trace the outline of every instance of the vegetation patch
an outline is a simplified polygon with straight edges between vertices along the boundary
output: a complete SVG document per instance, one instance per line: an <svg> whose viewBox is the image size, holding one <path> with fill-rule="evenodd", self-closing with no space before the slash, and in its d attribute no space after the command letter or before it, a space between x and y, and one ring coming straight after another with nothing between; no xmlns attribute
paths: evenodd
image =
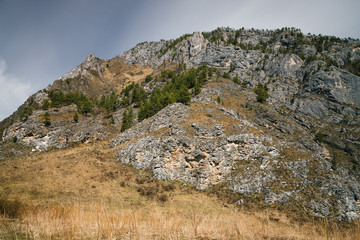
<svg viewBox="0 0 360 240"><path fill-rule="evenodd" d="M149 99L145 100L144 104L139 108L138 117L138 121L141 121L156 114L158 112L163 108L173 103L177 102L185 104L189 103L191 99L191 94L190 89L193 89L192 93L195 95L199 94L201 90L200 86L201 86L207 81L208 77L208 72L212 69L204 65L195 69L193 68L185 72L177 73L173 71L162 71L160 78L161 79L166 82L165 86L161 89L157 88L151 92Z"/></svg>
<svg viewBox="0 0 360 240"><path fill-rule="evenodd" d="M170 43L167 42L165 47L160 50L159 53L160 57L162 56L170 50L174 49L178 43L179 43L191 36L191 34L185 34L180 37L172 41L170 41Z"/></svg>
<svg viewBox="0 0 360 240"><path fill-rule="evenodd" d="M266 101L269 96L268 89L265 84L264 86L262 83L258 83L256 87L254 88L254 92L257 94L256 99L258 102L262 103L266 102Z"/></svg>

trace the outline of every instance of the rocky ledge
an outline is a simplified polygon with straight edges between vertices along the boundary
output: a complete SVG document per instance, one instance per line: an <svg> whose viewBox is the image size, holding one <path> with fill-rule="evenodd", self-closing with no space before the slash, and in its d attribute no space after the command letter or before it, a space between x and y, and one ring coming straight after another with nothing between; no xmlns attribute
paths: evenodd
<svg viewBox="0 0 360 240"><path fill-rule="evenodd" d="M51 147L60 148L66 147L71 143L82 143L93 142L97 140L103 140L107 138L108 132L99 120L87 119L78 123L72 120L66 120L60 119L51 123L51 126L46 126L39 118L32 118L22 122L17 122L8 127L3 134L3 141L12 141L22 143L33 147L38 150L45 150Z"/></svg>

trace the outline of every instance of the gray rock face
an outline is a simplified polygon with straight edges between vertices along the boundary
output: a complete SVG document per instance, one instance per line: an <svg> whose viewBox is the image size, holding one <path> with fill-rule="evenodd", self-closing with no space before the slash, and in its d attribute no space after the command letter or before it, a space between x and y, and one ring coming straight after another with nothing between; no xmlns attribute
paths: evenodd
<svg viewBox="0 0 360 240"><path fill-rule="evenodd" d="M331 72L320 71L312 76L309 81L305 89L310 92L325 95L329 100L339 102L337 103L342 103L360 106L360 77L349 73L341 69L333 68Z"/></svg>
<svg viewBox="0 0 360 240"><path fill-rule="evenodd" d="M292 54L288 54L288 55L276 57L269 61L267 63L264 68L268 75L274 77L283 77L292 78L296 77L297 72L301 67L303 63L303 62L299 56Z"/></svg>
<svg viewBox="0 0 360 240"><path fill-rule="evenodd" d="M208 42L201 33L195 32L189 37L178 44L176 50L169 50L163 56L159 52L166 45L165 41L154 43L155 42L141 44L134 48L118 56L126 62L130 64L150 65L151 67L156 68L160 66L165 61L173 61L184 62L189 67L205 64L222 69L222 68L229 69L231 64L234 64L239 70L254 69L257 65L260 59L260 54L258 51L246 52L238 47L219 46Z"/></svg>
<svg viewBox="0 0 360 240"><path fill-rule="evenodd" d="M180 103L177 103L170 105L163 109L158 113L156 118L151 118L120 134L115 138L111 141L110 146L113 147L124 143L139 136L153 132L154 132L162 128L168 128L185 121L188 116L189 107L186 106Z"/></svg>
<svg viewBox="0 0 360 240"><path fill-rule="evenodd" d="M83 75L83 76L87 76L91 77L91 74L90 76L89 71L94 71L101 74L104 70L104 67L100 62L95 56L96 55L90 54L92 55L87 56L86 60L83 63L69 71L69 72L61 76L58 80L65 80L69 78L75 78L75 77Z"/></svg>
<svg viewBox="0 0 360 240"><path fill-rule="evenodd" d="M202 190L214 184L221 182L230 171L236 154L239 154L235 147L229 146L225 142L207 141L199 141L183 136L177 137L163 137L159 138L149 137L144 137L120 150L117 156L118 161L129 163L135 167L141 169L150 168L156 178L163 180L176 180L181 179L185 181L193 183L197 188Z"/></svg>
<svg viewBox="0 0 360 240"><path fill-rule="evenodd" d="M195 123L191 125L194 129L194 135L200 138L217 138L219 139L224 138L225 134L223 133L225 132L223 126L219 124L217 124L213 127L215 128L210 129L206 127L204 127L198 124Z"/></svg>
<svg viewBox="0 0 360 240"><path fill-rule="evenodd" d="M308 98L310 99L296 99L296 101L294 104L293 109L298 112L304 115L309 116L316 119L320 119L325 117L329 115L330 113L329 109L326 106L326 101L325 103L323 99L318 98L312 99Z"/></svg>
<svg viewBox="0 0 360 240"><path fill-rule="evenodd" d="M125 52L119 56L118 57L124 60L129 64L133 64L148 65L154 68L158 67L159 66L163 63L164 59L164 57L158 57L159 55L158 54L162 48L166 45L166 41L162 41L158 42L152 42L148 43L146 42L139 44L134 48L126 52Z"/></svg>
<svg viewBox="0 0 360 240"><path fill-rule="evenodd" d="M89 119L76 124L74 121L58 120L52 123L50 127L46 127L40 120L35 118L26 120L28 121L15 123L8 128L6 130L3 134L3 141L10 141L16 136L17 141L27 145L32 146L39 150L45 150L50 147L63 148L72 142L79 143L93 142L93 141L106 139L107 135L107 132L100 121Z"/></svg>
<svg viewBox="0 0 360 240"><path fill-rule="evenodd" d="M38 105L40 107L41 107L44 100L48 99L48 94L44 91L43 90L38 92L33 96L34 102L34 103Z"/></svg>
<svg viewBox="0 0 360 240"><path fill-rule="evenodd" d="M351 178L346 170L339 167L337 171L333 170L331 155L327 148L314 141L312 136L308 131L314 127L311 119L318 118L321 113L321 104L314 104L315 99L309 99L309 106L302 106L304 100L296 99L293 104L298 104L297 114L289 115L291 121L279 118L275 111L261 108L255 109L254 117L250 120L232 110L228 109L214 101L214 96L226 97L226 91L242 91L233 85L224 83L211 87L203 88L201 93L191 101L206 106L201 110L211 113L214 119L209 119L204 122L189 122L188 118L192 116L191 109L181 104L171 105L161 111L156 115L119 135L112 141L111 145L118 147L116 159L140 169L150 169L156 178L164 180L181 180L194 184L197 188L202 190L222 182L228 183L228 189L247 197L257 194L263 195L265 204L292 204L297 201L304 205L309 213L319 217L335 216L339 219L359 219L360 210L357 204L360 184L356 180ZM230 117L238 123L231 129L238 129L236 134L229 134L224 125L220 123L225 116ZM281 154L286 148L291 148L316 160L299 157L292 159ZM324 118L330 113L329 105L324 101ZM297 134L304 133L291 140L284 136ZM359 141L357 137L349 135L353 142ZM259 131L258 128L267 128L265 132ZM326 135L325 141L330 141L331 137ZM319 98L318 102L323 103L323 99ZM309 114L313 114L313 118L308 118ZM303 114L298 110L305 109ZM330 209L336 209L336 214ZM339 144L339 148L346 148ZM254 134L249 129L258 133Z"/></svg>
<svg viewBox="0 0 360 240"><path fill-rule="evenodd" d="M248 134L243 134L230 136L223 140L219 140L218 135L224 135L223 126L216 124L212 130L198 124L191 124L195 131L195 137L191 138L184 136L141 137L136 141L129 144L120 149L117 155L117 160L126 163L130 164L136 168L143 169L150 168L156 178L163 180L182 180L193 183L197 188L202 190L223 181L230 172L236 162L245 160L252 161L258 161L266 153L271 153L272 158L280 156L276 148L264 146L262 140L272 141L268 136L263 138Z"/></svg>
<svg viewBox="0 0 360 240"><path fill-rule="evenodd" d="M332 67L328 69L323 68L327 63L322 60L315 60L306 64L297 54L301 55L305 58L318 54L314 45L298 45L292 54L279 54L279 50L296 43L296 38L289 36L277 39L273 44L275 53L263 53L258 50L246 50L236 45L226 44L222 40L216 44L207 40L201 33L196 32L181 41L175 46L164 53L160 54L171 42L165 41L139 44L134 48L122 54L118 57L131 64L149 65L155 68L159 66L165 61L178 63L185 62L188 68L204 64L226 71L233 67L232 74L239 76L242 81L248 81L253 88L259 82L266 83L271 92L269 102L291 105L292 110L298 111L305 115L319 119L328 117L327 121L340 123L342 116L331 117L334 113L338 114L340 106L328 105L327 101L358 106L360 101L360 78L341 69ZM329 56L337 62L343 65L347 57L354 60L359 58L359 50L353 46L359 43L355 41L344 46L334 43L332 50L324 51L324 55ZM236 42L258 44L262 41L268 41L275 36L273 32L250 30L240 34ZM220 29L223 39L227 40L232 33L231 29ZM327 100L317 98L319 94ZM315 99L309 100L312 95L315 95ZM358 114L351 114L354 119ZM349 116L350 110L345 113Z"/></svg>

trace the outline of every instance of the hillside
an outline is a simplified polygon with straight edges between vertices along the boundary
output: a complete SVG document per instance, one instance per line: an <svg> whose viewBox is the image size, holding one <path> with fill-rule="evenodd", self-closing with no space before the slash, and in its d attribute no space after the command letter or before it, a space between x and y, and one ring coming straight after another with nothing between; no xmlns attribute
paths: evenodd
<svg viewBox="0 0 360 240"><path fill-rule="evenodd" d="M108 60L103 60L91 55L81 64L29 98L14 114L0 123L2 138L0 156L1 172L0 197L10 203L16 199L31 206L71 206L81 202L77 209L95 204L104 211L104 218L116 213L130 218L129 211L140 206L143 211L149 211L152 205L161 216L179 211L189 204L200 211L175 220L182 223L184 227L177 236L211 238L268 238L277 237L302 239L307 237L289 228L299 228L298 224L306 224L303 231L313 232L312 238L319 238L325 230L327 237L356 237L359 231L350 232L344 222L356 223L360 216L360 41L326 36L304 35L298 29L286 28L275 30L254 30L219 28L211 32L187 34L175 40L141 43L132 49ZM259 235L239 231L239 226L229 229L227 235L221 237L222 228L212 233L197 229L183 230L191 225L202 226L203 221L210 221L211 216L222 216L224 221L240 221L237 216L271 231ZM140 219L138 210L134 216L145 229L147 220ZM284 225L286 234L275 227L275 221ZM136 234L127 228L125 235L132 239ZM246 215L250 210L260 218L252 219ZM330 221L331 225L323 225L319 219ZM231 211L240 211L235 217ZM106 231L114 232L115 227Z"/></svg>

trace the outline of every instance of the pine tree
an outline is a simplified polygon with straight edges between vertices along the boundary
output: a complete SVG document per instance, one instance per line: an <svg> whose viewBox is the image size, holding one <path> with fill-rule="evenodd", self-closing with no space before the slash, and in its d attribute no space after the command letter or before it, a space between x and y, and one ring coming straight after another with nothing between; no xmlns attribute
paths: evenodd
<svg viewBox="0 0 360 240"><path fill-rule="evenodd" d="M49 127L51 125L50 116L49 112L46 112L43 116L44 123L46 127Z"/></svg>
<svg viewBox="0 0 360 240"><path fill-rule="evenodd" d="M121 132L122 132L132 127L133 125L134 115L133 110L131 107L129 110L125 110L125 113L124 111L122 118L123 116L122 121Z"/></svg>
<svg viewBox="0 0 360 240"><path fill-rule="evenodd" d="M150 111L150 105L148 101L146 100L144 104L139 108L138 115L138 121L140 122L147 118L151 116Z"/></svg>
<svg viewBox="0 0 360 240"><path fill-rule="evenodd" d="M196 95L200 94L201 90L200 84L199 81L196 81L194 89L194 95Z"/></svg>
<svg viewBox="0 0 360 240"><path fill-rule="evenodd" d="M147 95L144 89L137 84L136 83L134 90L133 88L132 99L132 103L134 103L138 106L139 106L146 100L147 96Z"/></svg>
<svg viewBox="0 0 360 240"><path fill-rule="evenodd" d="M220 105L221 102L221 100L220 96L217 96L217 101Z"/></svg>
<svg viewBox="0 0 360 240"><path fill-rule="evenodd" d="M235 75L234 79L233 77L233 82L237 84L240 84L240 80L238 76L239 75Z"/></svg>
<svg viewBox="0 0 360 240"><path fill-rule="evenodd" d="M151 81L153 79L151 75L147 75L145 79L145 81L146 83Z"/></svg>
<svg viewBox="0 0 360 240"><path fill-rule="evenodd" d="M258 102L262 103L266 102L266 101L269 96L266 86L262 85L264 84L259 83L258 84L254 90L257 95L256 99L257 99Z"/></svg>
<svg viewBox="0 0 360 240"><path fill-rule="evenodd" d="M78 106L78 110L80 114L87 115L87 114L92 112L93 110L93 106L90 100L84 96L84 98L79 102Z"/></svg>
<svg viewBox="0 0 360 240"><path fill-rule="evenodd" d="M26 106L23 111L20 115L20 116L21 121L26 121L29 117L30 116L32 115L33 111L33 107L31 106Z"/></svg>
<svg viewBox="0 0 360 240"><path fill-rule="evenodd" d="M152 116L162 109L163 107L161 103L161 93L159 89L156 89L151 93L150 98L150 103L149 101L150 107L150 116Z"/></svg>
<svg viewBox="0 0 360 240"><path fill-rule="evenodd" d="M79 120L79 118L78 113L76 111L73 117L73 119L77 124Z"/></svg>
<svg viewBox="0 0 360 240"><path fill-rule="evenodd" d="M45 99L42 104L42 109L44 110L48 110L50 106L50 104L49 99Z"/></svg>
<svg viewBox="0 0 360 240"><path fill-rule="evenodd" d="M109 120L109 124L115 124L115 120L113 116L111 116Z"/></svg>
<svg viewBox="0 0 360 240"><path fill-rule="evenodd" d="M187 88L184 84L182 84L178 92L177 101L178 102L185 104L189 103L191 99L190 94Z"/></svg>

